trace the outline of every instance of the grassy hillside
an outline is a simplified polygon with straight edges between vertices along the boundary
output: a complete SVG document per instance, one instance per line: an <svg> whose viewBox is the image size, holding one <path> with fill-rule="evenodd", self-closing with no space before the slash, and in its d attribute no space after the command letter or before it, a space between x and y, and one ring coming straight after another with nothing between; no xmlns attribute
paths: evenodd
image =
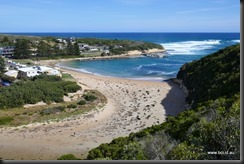
<svg viewBox="0 0 244 164"><path fill-rule="evenodd" d="M187 100L191 105L191 109L184 111L176 117L168 116L166 122L160 125L156 125L136 133L132 133L127 137L122 137L114 139L111 143L102 144L98 147L91 150L86 158L92 160L96 159L129 160L204 160L236 160L240 159L240 45L234 45L221 50L215 53L205 57L200 60L185 64L178 73L177 78L183 82L189 91Z"/></svg>

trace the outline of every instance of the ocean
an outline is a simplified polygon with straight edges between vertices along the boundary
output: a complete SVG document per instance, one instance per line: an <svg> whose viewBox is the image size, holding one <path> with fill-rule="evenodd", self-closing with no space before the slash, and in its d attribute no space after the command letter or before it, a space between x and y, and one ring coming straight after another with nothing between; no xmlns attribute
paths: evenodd
<svg viewBox="0 0 244 164"><path fill-rule="evenodd" d="M136 79L158 81L166 80L170 78L176 77L177 74L181 66L186 63L195 60L197 60L207 55L208 55L228 46L240 43L240 33L21 33L23 35L42 36L69 37L74 37L78 38L82 37L87 38L119 39L146 41L161 44L165 48L168 53L167 57L161 58L155 58L143 57L123 59L103 60L81 61L72 61L60 64L62 66L71 68L80 71L97 75L104 76L116 77L132 79ZM20 35L20 33L16 34Z"/></svg>

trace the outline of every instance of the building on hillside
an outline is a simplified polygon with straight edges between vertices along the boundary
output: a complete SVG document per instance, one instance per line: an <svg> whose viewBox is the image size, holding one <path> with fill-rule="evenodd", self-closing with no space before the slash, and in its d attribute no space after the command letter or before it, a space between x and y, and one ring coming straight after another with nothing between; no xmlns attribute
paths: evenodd
<svg viewBox="0 0 244 164"><path fill-rule="evenodd" d="M36 48L32 48L30 49L31 53L32 56L36 56L37 54L37 50L39 49Z"/></svg>
<svg viewBox="0 0 244 164"><path fill-rule="evenodd" d="M78 43L78 45L80 49L80 50L84 50L85 48L89 48L89 45L84 43Z"/></svg>
<svg viewBox="0 0 244 164"><path fill-rule="evenodd" d="M99 51L97 47L90 46L89 49L90 47L90 51Z"/></svg>
<svg viewBox="0 0 244 164"><path fill-rule="evenodd" d="M103 51L105 54L109 54L111 52L109 50L105 50Z"/></svg>
<svg viewBox="0 0 244 164"><path fill-rule="evenodd" d="M57 43L56 47L58 47L58 49L63 50L67 47L62 43Z"/></svg>
<svg viewBox="0 0 244 164"><path fill-rule="evenodd" d="M18 69L19 73L18 71L18 76L16 77L20 78L24 78L33 77L39 75L38 70L33 68L34 67L27 67L23 68L20 68Z"/></svg>
<svg viewBox="0 0 244 164"><path fill-rule="evenodd" d="M35 66L32 68L38 71L36 72L40 74L53 75L61 77L62 75L60 71L50 67L42 66Z"/></svg>
<svg viewBox="0 0 244 164"><path fill-rule="evenodd" d="M8 57L11 57L14 53L15 46L2 46L4 47L0 47L0 55Z"/></svg>
<svg viewBox="0 0 244 164"><path fill-rule="evenodd" d="M60 40L60 38L58 39L57 40L58 43L62 43L66 44L68 42L66 40L61 38Z"/></svg>
<svg viewBox="0 0 244 164"><path fill-rule="evenodd" d="M19 71L15 70L10 70L4 73L6 76L17 78L18 74Z"/></svg>

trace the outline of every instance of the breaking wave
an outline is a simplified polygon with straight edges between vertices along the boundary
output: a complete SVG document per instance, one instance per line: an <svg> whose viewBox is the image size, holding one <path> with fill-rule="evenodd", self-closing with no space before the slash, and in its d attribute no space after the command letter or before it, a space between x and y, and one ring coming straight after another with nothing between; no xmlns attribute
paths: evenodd
<svg viewBox="0 0 244 164"><path fill-rule="evenodd" d="M176 42L166 43L162 44L163 46L170 55L197 55L197 51L198 52L205 50L210 49L217 45L219 45L221 44L221 40L205 40L201 41L190 41Z"/></svg>

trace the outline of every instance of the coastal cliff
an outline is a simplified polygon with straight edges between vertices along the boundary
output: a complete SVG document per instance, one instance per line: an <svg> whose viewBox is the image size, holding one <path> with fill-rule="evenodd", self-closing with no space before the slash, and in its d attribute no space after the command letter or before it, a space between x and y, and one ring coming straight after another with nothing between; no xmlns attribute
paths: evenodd
<svg viewBox="0 0 244 164"><path fill-rule="evenodd" d="M155 125L135 133L131 133L128 137L122 137L115 139L110 144L102 144L98 147L91 150L86 159L125 160L203 160L236 160L240 159L240 74L240 45L238 44L218 51L199 60L183 65L177 75L176 81L179 82L187 94L187 102L191 104L191 108L181 113L177 117L168 116L166 122L159 125Z"/></svg>

